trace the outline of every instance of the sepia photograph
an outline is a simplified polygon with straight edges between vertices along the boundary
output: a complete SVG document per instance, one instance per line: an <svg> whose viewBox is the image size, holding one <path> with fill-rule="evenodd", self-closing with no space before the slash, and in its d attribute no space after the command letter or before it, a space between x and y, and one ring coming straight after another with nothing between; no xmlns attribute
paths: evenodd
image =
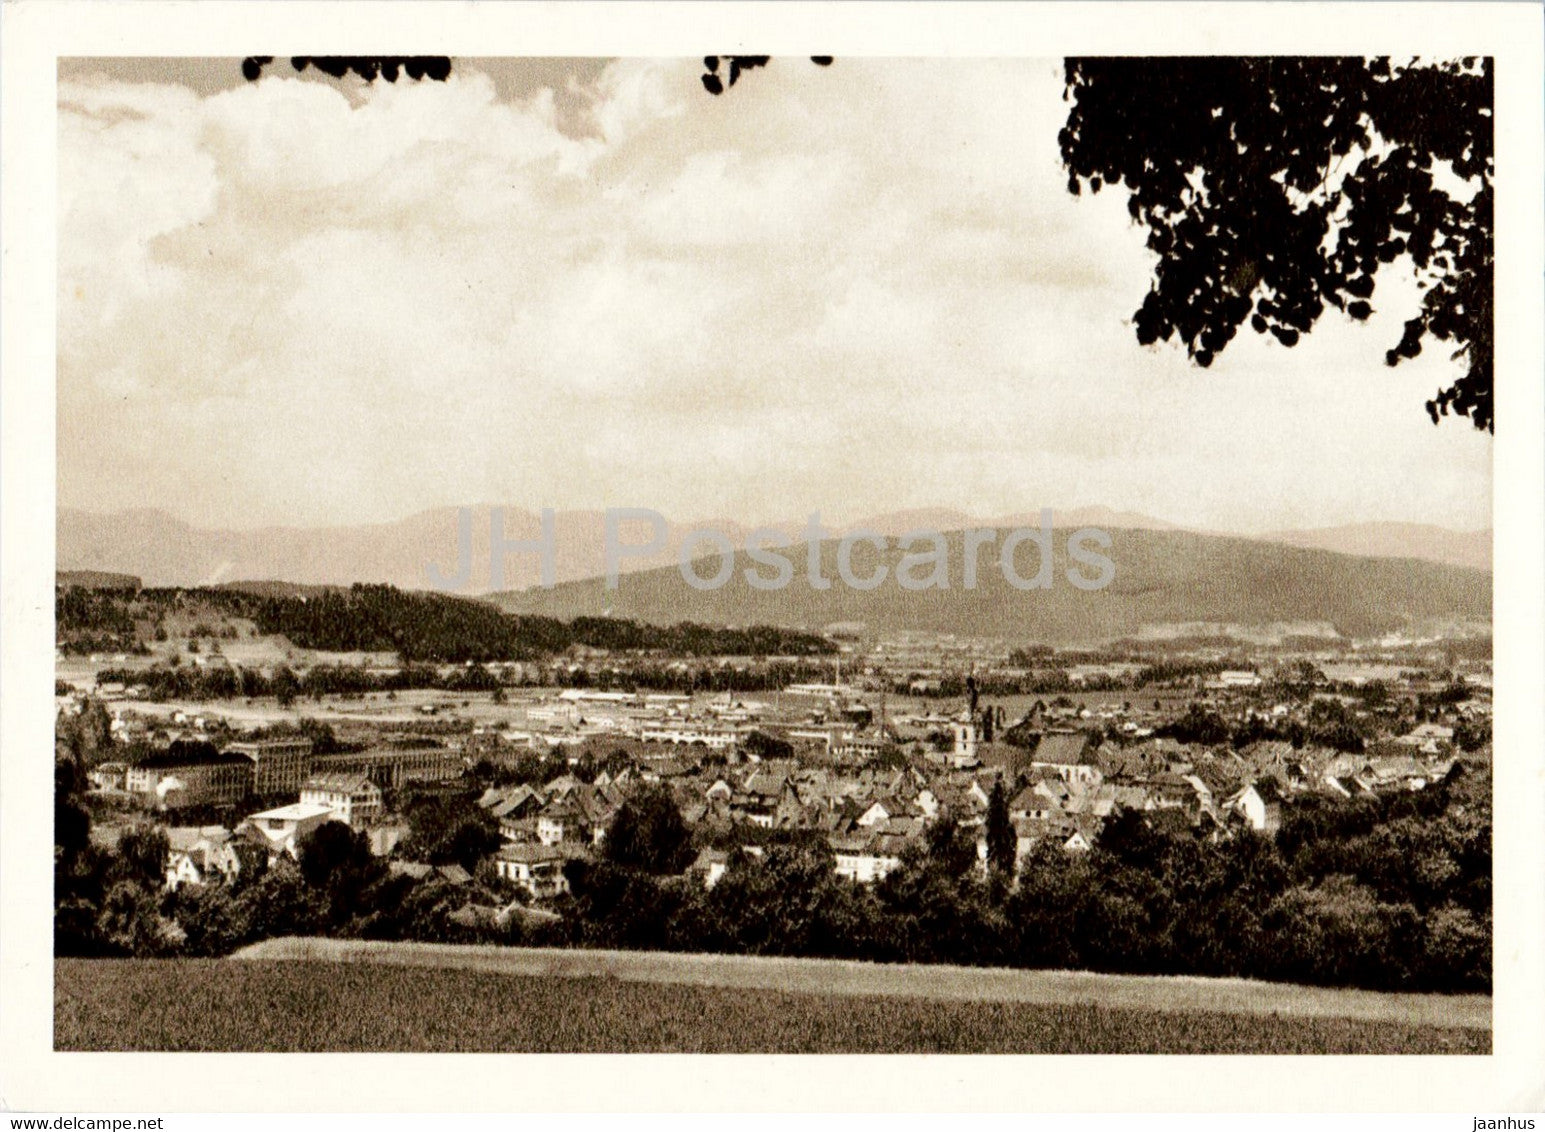
<svg viewBox="0 0 1545 1132"><path fill-rule="evenodd" d="M65 52L51 58L54 170L51 353L52 455L30 486L52 498L52 837L47 1042L52 1054L1449 1055L1489 1073L1500 1016L1502 868L1538 889L1541 861L1494 854L1494 773L1532 774L1539 734L1493 724L1510 706L1494 624L1532 625L1540 594L1501 585L1500 436L1542 423L1500 377L1497 249L1524 246L1537 285L1536 231L1498 229L1501 62L1456 37L1452 52L1154 50L854 51L827 54L555 53L490 36L475 53L377 55ZM46 765L8 739L4 762Z"/></svg>

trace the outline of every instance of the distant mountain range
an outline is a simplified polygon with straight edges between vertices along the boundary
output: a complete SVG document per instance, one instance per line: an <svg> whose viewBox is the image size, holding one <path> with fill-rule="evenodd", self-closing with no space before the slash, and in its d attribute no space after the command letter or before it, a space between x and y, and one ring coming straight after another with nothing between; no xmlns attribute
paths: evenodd
<svg viewBox="0 0 1545 1132"><path fill-rule="evenodd" d="M58 569L62 571L107 571L136 575L148 586L214 585L237 581L285 582L303 585L347 585L357 581L387 583L406 589L435 589L470 594L535 586L541 583L540 562L536 554L515 552L504 557L502 579L492 579L490 565L492 506L471 507L469 577L462 585L436 584L428 570L437 567L442 578L454 578L460 569L460 511L452 508L429 510L392 523L314 528L278 527L241 530L200 529L157 509L106 513L60 508L56 520ZM554 581L578 581L605 572L605 513L596 511L563 511L554 515ZM973 525L1013 526L1039 523L1037 515L1009 516L983 522L961 512L940 509L884 514L847 528L829 527L835 535L860 526L894 538L914 528L954 530ZM675 564L681 541L690 530L709 528L723 533L739 549L753 527L725 518L687 524L668 523L663 550L645 555L623 555L620 568L628 572ZM1159 527L1160 521L1098 508L1059 513L1060 521L1072 525ZM541 515L514 508L504 508L502 538L508 543L541 537ZM647 544L654 532L646 522L622 522L617 536L622 544ZM768 524L793 539L803 539L805 519Z"/></svg>
<svg viewBox="0 0 1545 1132"><path fill-rule="evenodd" d="M537 555L510 553L493 600L507 610L565 617L608 614L657 623L769 624L810 630L835 622L1075 642L1138 634L1146 626L1183 622L1263 623L1320 621L1359 635L1429 618L1487 618L1490 613L1490 534L1411 524L1367 524L1248 537L1189 532L1148 516L1088 508L1054 514L1061 549L1072 527L1096 527L1112 532L1116 581L1106 590L1085 594L1057 576L1052 591L1018 591L1001 579L992 551L985 551L978 589L962 588L960 535L950 538L951 589L908 592L891 583L873 591L811 590L803 574L805 553L795 553L796 580L782 592L756 591L739 580L747 561L741 553L733 583L713 592L688 588L676 567L678 548L687 531L712 527L742 549L749 527L727 520L667 525L664 550L622 559L625 582L614 592L603 586L605 517L600 511L555 514L555 588L542 590ZM490 507L471 509L469 575L463 585L433 584L431 564L446 578L458 572L460 514L454 509L431 510L394 523L323 528L201 529L154 510L101 514L62 508L56 520L60 576L134 575L150 586L224 585L259 592L302 593L314 587L376 582L411 588L486 595L495 589L489 567ZM885 514L854 525L893 540L912 530L1035 527L1038 514L1012 515L986 520L943 509ZM504 510L505 541L538 539L542 521L534 512ZM622 525L621 543L645 542L653 532L640 523ZM835 539L822 546L825 577L835 577ZM801 545L804 521L771 524Z"/></svg>
<svg viewBox="0 0 1545 1132"><path fill-rule="evenodd" d="M836 623L858 623L873 631L915 630L1074 645L1141 636L1154 627L1187 623L1242 625L1328 623L1344 636L1363 637L1420 626L1490 619L1492 577L1485 571L1413 559L1365 557L1244 538L1171 530L1111 529L1112 546L1103 552L1116 569L1114 579L1102 590L1077 589L1066 577L1068 528L1056 531L1050 589L1021 590L1006 581L992 548L980 553L975 589L964 586L964 537L958 533L946 537L947 588L912 591L897 585L895 570L901 554L894 546L883 554L861 544L853 555L851 572L862 580L883 564L891 573L871 590L857 590L836 580L827 590L810 586L805 551L790 555L793 579L779 590L754 589L742 573L753 562L739 553L731 579L719 589L694 590L675 566L626 575L612 591L598 578L494 596L510 612L555 616L606 615L657 623L762 624L812 630ZM822 542L819 577L837 578L837 540ZM1040 560L1034 546L1022 547L1021 576L1033 576ZM698 576L711 579L720 565L717 558L703 562ZM927 565L913 570L914 580L930 577Z"/></svg>

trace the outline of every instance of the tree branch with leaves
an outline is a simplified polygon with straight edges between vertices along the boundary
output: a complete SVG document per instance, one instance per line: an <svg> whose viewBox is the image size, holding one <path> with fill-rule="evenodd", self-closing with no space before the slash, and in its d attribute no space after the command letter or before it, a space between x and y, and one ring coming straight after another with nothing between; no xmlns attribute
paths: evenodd
<svg viewBox="0 0 1545 1132"><path fill-rule="evenodd" d="M1490 59L1395 64L1384 58L1200 58L1071 58L1064 64L1069 115L1059 140L1072 194L1119 184L1129 190L1128 211L1149 232L1147 246L1159 256L1152 285L1133 318L1139 343L1179 340L1198 365L1208 367L1245 323L1291 348L1331 306L1357 321L1369 319L1379 273L1407 255L1424 300L1384 359L1392 366L1419 355L1428 340L1446 343L1465 371L1426 403L1433 422L1451 414L1469 418L1478 429L1493 430L1493 85Z"/></svg>

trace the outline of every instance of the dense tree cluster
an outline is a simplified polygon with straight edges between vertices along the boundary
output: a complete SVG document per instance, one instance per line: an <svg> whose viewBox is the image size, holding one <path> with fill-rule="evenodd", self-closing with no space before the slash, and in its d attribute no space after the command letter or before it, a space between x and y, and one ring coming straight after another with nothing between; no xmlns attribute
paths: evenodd
<svg viewBox="0 0 1545 1132"><path fill-rule="evenodd" d="M907 849L901 867L870 888L835 874L831 852L815 838L797 838L769 846L759 858L739 851L711 889L691 877L658 876L613 860L572 867L576 942L584 945L1031 967L1069 967L1113 972L1237 976L1364 988L1451 991L1490 989L1491 945L1489 776L1451 789L1344 806L1308 804L1295 810L1276 842L1249 833L1215 844L1131 812L1109 822L1093 852L1073 855L1046 841L1023 863L1016 888L977 868L975 842L948 821L936 824L925 842Z"/></svg>
<svg viewBox="0 0 1545 1132"><path fill-rule="evenodd" d="M61 641L86 632L111 637L144 652L136 637L172 611L207 610L253 622L259 633L281 635L300 648L341 652L394 652L409 665L530 660L553 656L576 646L614 651L662 652L677 656L820 656L836 650L832 642L813 634L767 626L730 628L681 623L667 627L611 618L582 617L566 622L553 618L509 615L488 602L433 593L403 591L388 585L357 584L347 589L331 589L311 594L262 594L227 588L147 589L138 592L63 590L56 597L56 622ZM218 636L211 627L202 636Z"/></svg>
<svg viewBox="0 0 1545 1132"><path fill-rule="evenodd" d="M56 590L55 623L59 646L70 653L119 652L142 653L146 651L133 611L132 595L116 590L72 586Z"/></svg>
<svg viewBox="0 0 1545 1132"><path fill-rule="evenodd" d="M404 858L438 865L457 864L471 873L486 858L499 849L503 842L496 819L466 796L426 796L414 799L407 809L409 832L401 848Z"/></svg>

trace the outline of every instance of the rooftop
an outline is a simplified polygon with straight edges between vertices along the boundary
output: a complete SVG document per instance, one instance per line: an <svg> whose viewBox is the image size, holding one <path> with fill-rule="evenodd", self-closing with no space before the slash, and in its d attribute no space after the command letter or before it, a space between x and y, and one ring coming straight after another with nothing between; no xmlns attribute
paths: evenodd
<svg viewBox="0 0 1545 1132"><path fill-rule="evenodd" d="M332 814L332 808L318 803L298 802L250 815L250 820L281 821L303 821L311 818Z"/></svg>

